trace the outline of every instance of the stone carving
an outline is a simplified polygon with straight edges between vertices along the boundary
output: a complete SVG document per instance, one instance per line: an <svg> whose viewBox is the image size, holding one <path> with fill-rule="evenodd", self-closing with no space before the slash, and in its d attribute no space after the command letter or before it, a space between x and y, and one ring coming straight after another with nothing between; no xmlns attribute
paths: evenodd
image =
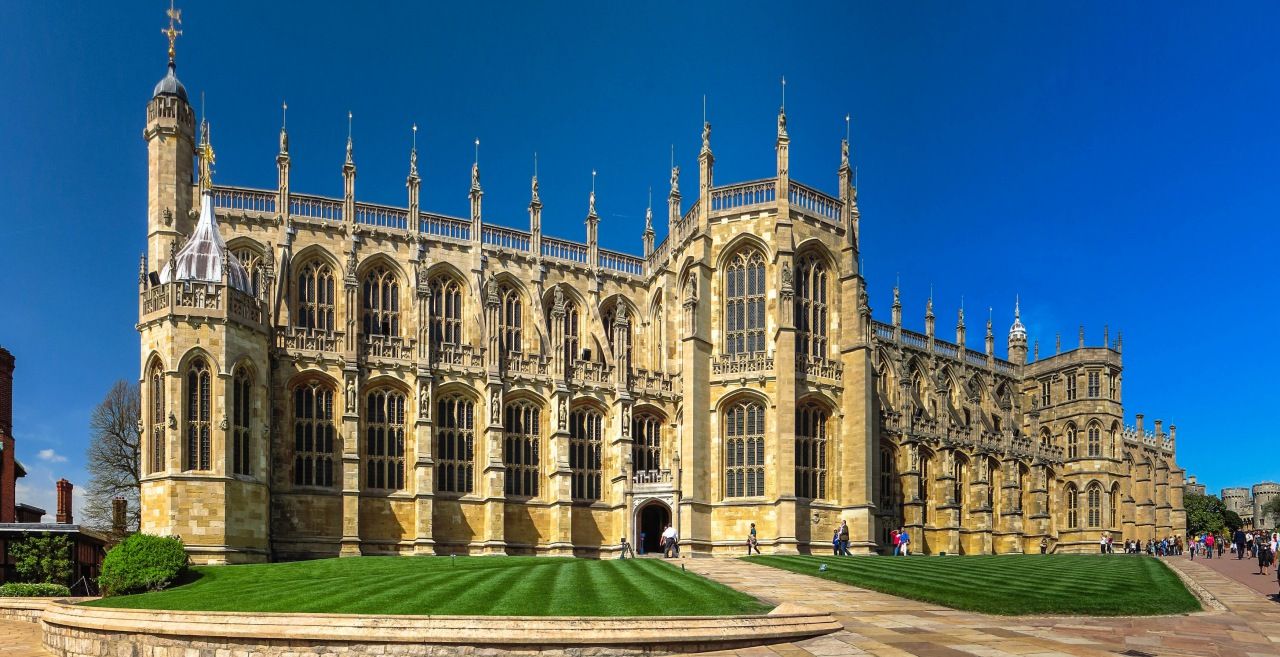
<svg viewBox="0 0 1280 657"><path fill-rule="evenodd" d="M355 246L353 243L352 246L348 253L347 262L347 276L353 277L356 275L357 265L357 258Z"/></svg>
<svg viewBox="0 0 1280 657"><path fill-rule="evenodd" d="M485 286L486 292L486 301L488 304L495 305L499 303L499 288L498 283L494 274L490 274Z"/></svg>
<svg viewBox="0 0 1280 657"><path fill-rule="evenodd" d="M686 302L696 302L698 299L698 287L695 275L690 274L687 278L685 292Z"/></svg>
<svg viewBox="0 0 1280 657"><path fill-rule="evenodd" d="M177 429L177 419L174 413L170 412L168 419L168 424L169 428L173 429Z"/></svg>
<svg viewBox="0 0 1280 657"><path fill-rule="evenodd" d="M711 132L711 126L710 122L704 121L704 124L702 132L702 149L705 151L710 151L710 147L709 143Z"/></svg>
<svg viewBox="0 0 1280 657"><path fill-rule="evenodd" d="M679 193L679 184L680 166L673 166L671 171L670 186L670 191L673 193Z"/></svg>
<svg viewBox="0 0 1280 657"><path fill-rule="evenodd" d="M568 407L567 398L561 397L559 401L558 420L558 428L564 431L567 427Z"/></svg>
<svg viewBox="0 0 1280 657"><path fill-rule="evenodd" d="M430 420L430 396L427 384L423 383L419 387L419 417L423 420Z"/></svg>
<svg viewBox="0 0 1280 657"><path fill-rule="evenodd" d="M348 377L346 384L346 391L345 395L346 401L346 413L355 413L356 395L355 377Z"/></svg>
<svg viewBox="0 0 1280 657"><path fill-rule="evenodd" d="M556 286L553 291L554 301L553 307L555 312L562 315L565 311L566 303L565 295L561 286Z"/></svg>
<svg viewBox="0 0 1280 657"><path fill-rule="evenodd" d="M168 226L172 225L173 219L173 213L171 209L166 207L163 211L162 216L163 216L164 224Z"/></svg>
<svg viewBox="0 0 1280 657"><path fill-rule="evenodd" d="M500 393L497 389L491 392L490 404L491 410L491 425L498 425L501 421L501 400Z"/></svg>

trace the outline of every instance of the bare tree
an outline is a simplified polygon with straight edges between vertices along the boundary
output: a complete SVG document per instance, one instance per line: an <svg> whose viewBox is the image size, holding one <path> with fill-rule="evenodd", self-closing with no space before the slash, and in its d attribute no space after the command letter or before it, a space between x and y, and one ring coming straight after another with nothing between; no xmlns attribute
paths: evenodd
<svg viewBox="0 0 1280 657"><path fill-rule="evenodd" d="M90 420L91 439L89 444L87 469L90 474L83 514L84 524L106 530L112 529L112 498L123 497L127 502L126 530L137 531L140 521L140 468L141 446L139 425L140 409L140 396L138 386L119 379L111 388L103 400L92 413Z"/></svg>

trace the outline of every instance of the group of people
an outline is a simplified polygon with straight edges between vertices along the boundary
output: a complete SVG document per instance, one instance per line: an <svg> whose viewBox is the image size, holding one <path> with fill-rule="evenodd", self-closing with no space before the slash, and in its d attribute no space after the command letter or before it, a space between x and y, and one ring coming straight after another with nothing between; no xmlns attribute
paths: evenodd
<svg viewBox="0 0 1280 657"><path fill-rule="evenodd" d="M1249 532L1237 530L1233 538L1231 549L1238 559L1250 558L1257 559L1259 566L1259 574L1269 574L1269 568L1274 564L1277 552L1280 548L1280 533L1273 532L1269 534L1260 530Z"/></svg>

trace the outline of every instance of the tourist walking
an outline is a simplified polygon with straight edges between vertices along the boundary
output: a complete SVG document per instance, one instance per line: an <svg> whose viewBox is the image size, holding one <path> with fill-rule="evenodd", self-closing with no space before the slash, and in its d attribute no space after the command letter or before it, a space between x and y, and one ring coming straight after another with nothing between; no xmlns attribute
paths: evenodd
<svg viewBox="0 0 1280 657"><path fill-rule="evenodd" d="M852 556L848 548L850 541L850 533L847 525L847 521L842 520L839 532L839 540L840 556Z"/></svg>
<svg viewBox="0 0 1280 657"><path fill-rule="evenodd" d="M1047 554L1048 543L1047 538L1042 537L1040 544L1040 554L1043 555Z"/></svg>
<svg viewBox="0 0 1280 657"><path fill-rule="evenodd" d="M833 531L832 543L833 547L833 555L838 556L841 554L840 547L840 528L836 527Z"/></svg>
<svg viewBox="0 0 1280 657"><path fill-rule="evenodd" d="M1206 559L1212 559L1215 545L1214 537L1212 533L1206 533L1203 540L1206 552Z"/></svg>
<svg viewBox="0 0 1280 657"><path fill-rule="evenodd" d="M1099 545L1101 554L1107 554L1107 538L1105 535L1100 538Z"/></svg>
<svg viewBox="0 0 1280 657"><path fill-rule="evenodd" d="M899 539L900 547L899 556L909 556L910 546L910 536L904 526L899 531Z"/></svg>
<svg viewBox="0 0 1280 657"><path fill-rule="evenodd" d="M892 555L897 557L900 546L900 534L898 530L894 529L891 534L892 550Z"/></svg>
<svg viewBox="0 0 1280 657"><path fill-rule="evenodd" d="M668 524L665 529L662 536L662 544L664 552L664 558L679 558L679 553L678 538L676 528L672 525Z"/></svg>
<svg viewBox="0 0 1280 657"><path fill-rule="evenodd" d="M749 534L747 540L747 556L751 555L753 548L757 555L761 554L758 545L756 526L753 521L750 525Z"/></svg>
<svg viewBox="0 0 1280 657"><path fill-rule="evenodd" d="M1259 574L1268 575L1272 559L1272 555L1269 542L1265 541L1261 535L1257 539L1254 543L1259 567Z"/></svg>

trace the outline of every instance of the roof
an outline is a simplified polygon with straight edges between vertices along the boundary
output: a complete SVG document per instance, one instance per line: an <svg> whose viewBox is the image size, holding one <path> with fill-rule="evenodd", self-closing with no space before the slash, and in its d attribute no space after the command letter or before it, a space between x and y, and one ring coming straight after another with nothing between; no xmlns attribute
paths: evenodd
<svg viewBox="0 0 1280 657"><path fill-rule="evenodd" d="M25 477L27 473L24 466L20 462L15 459L14 463L15 465L15 478Z"/></svg>
<svg viewBox="0 0 1280 657"><path fill-rule="evenodd" d="M241 262L229 251L218 230L211 194L206 190L202 195L200 217L191 237L176 254L172 262L160 274L161 281L165 283L179 281L188 282L223 283L223 266L225 266L227 283L232 287L246 294L253 294L250 276Z"/></svg>
<svg viewBox="0 0 1280 657"><path fill-rule="evenodd" d="M47 514L47 510L24 503L19 503L15 505L15 509L20 509L28 511L38 512L42 515Z"/></svg>
<svg viewBox="0 0 1280 657"><path fill-rule="evenodd" d="M153 92L153 97L164 95L169 95L176 96L186 102L188 98L185 88L175 75L175 64L171 61L168 66L167 74L155 85Z"/></svg>

